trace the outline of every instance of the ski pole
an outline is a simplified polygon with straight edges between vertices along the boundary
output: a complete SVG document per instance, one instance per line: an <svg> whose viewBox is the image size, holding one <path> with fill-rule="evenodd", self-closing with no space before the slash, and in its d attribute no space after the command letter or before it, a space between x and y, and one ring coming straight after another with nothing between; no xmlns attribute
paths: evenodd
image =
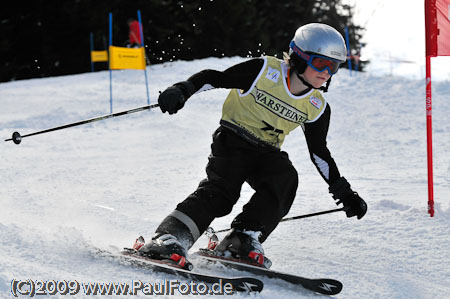
<svg viewBox="0 0 450 299"><path fill-rule="evenodd" d="M316 216L326 214L332 213L340 211L345 211L345 208L343 207L344 208L340 208L319 212L303 215L295 216L281 219L280 222L282 222L299 219Z"/></svg>
<svg viewBox="0 0 450 299"><path fill-rule="evenodd" d="M335 209L308 214L290 217L281 219L280 222L282 222L294 220L299 219L316 216L326 214L342 211L346 211L344 207ZM215 231L210 227L206 230L208 231L209 229L209 233L216 233L225 232L231 230L231 228Z"/></svg>
<svg viewBox="0 0 450 299"><path fill-rule="evenodd" d="M159 106L159 104L152 104L154 105L149 105L136 108L120 112L105 115L93 118L64 125L32 133L24 135L20 135L19 131L12 134L12 138L6 139L3 141L12 141L17 145L21 143L22 138L54 131L68 128L76 126L94 122L107 119L124 115L138 112L151 109Z"/></svg>

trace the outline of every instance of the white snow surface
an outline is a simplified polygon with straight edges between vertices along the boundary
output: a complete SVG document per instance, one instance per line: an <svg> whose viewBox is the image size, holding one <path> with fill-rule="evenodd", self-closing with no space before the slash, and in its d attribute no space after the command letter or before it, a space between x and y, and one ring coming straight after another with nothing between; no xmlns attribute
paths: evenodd
<svg viewBox="0 0 450 299"><path fill-rule="evenodd" d="M0 298L10 298L12 279L59 280L86 282L157 282L169 277L137 269L94 255L95 248L130 247L139 235L150 238L156 227L203 179L213 131L218 127L222 105L228 90L218 89L195 94L176 115L161 114L159 108L53 132L24 138L19 146L9 141L0 143ZM397 77L383 77L366 74L351 77L346 70L341 70L333 79L330 90L325 96L333 109L327 144L341 172L368 204L368 211L364 219L347 218L343 212L281 223L264 244L266 254L273 262L273 269L314 278L327 277L340 280L345 286L337 298L450 298L450 122L450 82L433 82L433 118L435 218L427 215L427 190L425 82ZM0 83L0 134L6 140L15 131L25 134L109 113L109 72L105 71L76 75ZM325 183L310 160L303 134L300 128L286 138L284 146L299 173L300 183L296 198L288 217L336 208ZM159 91L205 68L222 70L245 59L236 57L172 62L148 67L150 99L155 104ZM124 70L113 72L114 112L147 105L143 71ZM254 295L236 294L235 298L317 298L317 294L277 281L265 279L264 292ZM215 220L211 225L216 229L226 229L253 193L245 184L240 199L230 215ZM244 274L227 269L210 270L229 276ZM207 239L203 235L190 251L206 246ZM92 298L80 292L76 298ZM198 297L177 295L178 298Z"/></svg>

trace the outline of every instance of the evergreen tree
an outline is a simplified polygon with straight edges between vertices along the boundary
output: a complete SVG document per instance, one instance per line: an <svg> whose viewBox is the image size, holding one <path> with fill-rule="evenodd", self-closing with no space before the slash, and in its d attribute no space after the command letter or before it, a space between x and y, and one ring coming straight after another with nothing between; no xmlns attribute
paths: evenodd
<svg viewBox="0 0 450 299"><path fill-rule="evenodd" d="M95 50L104 50L109 42L109 12L113 13L113 45L124 46L128 38L127 18L136 16L136 10L141 10L146 48L146 52L152 64L168 61L230 56L255 57L263 55L274 55L281 58L282 52L286 51L295 31L299 26L313 22L323 22L334 27L343 34L348 26L352 55L356 55L363 45L361 41L364 29L352 23L353 7L342 4L340 0L271 1L265 0L140 0L129 1L119 0L102 1L80 0L35 0L31 2L22 0L10 2L10 8L1 10L0 15L0 53L1 81L70 74L86 72L90 70L90 33L94 33L94 42ZM364 63L359 63L359 69L364 70ZM107 63L99 68L107 70Z"/></svg>

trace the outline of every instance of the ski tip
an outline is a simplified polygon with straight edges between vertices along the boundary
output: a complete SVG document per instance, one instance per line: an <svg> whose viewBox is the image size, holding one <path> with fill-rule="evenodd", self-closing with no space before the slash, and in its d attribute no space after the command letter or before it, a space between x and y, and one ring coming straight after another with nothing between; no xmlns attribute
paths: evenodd
<svg viewBox="0 0 450 299"><path fill-rule="evenodd" d="M314 291L327 295L334 295L339 294L342 290L343 286L342 283L336 280L332 279L320 279L320 283L319 281L316 287L318 288Z"/></svg>
<svg viewBox="0 0 450 299"><path fill-rule="evenodd" d="M236 291L241 292L249 293L256 292L260 292L263 290L264 284L261 280L254 278L247 277L245 278L236 278L236 280L239 280L239 284L235 284L235 287Z"/></svg>

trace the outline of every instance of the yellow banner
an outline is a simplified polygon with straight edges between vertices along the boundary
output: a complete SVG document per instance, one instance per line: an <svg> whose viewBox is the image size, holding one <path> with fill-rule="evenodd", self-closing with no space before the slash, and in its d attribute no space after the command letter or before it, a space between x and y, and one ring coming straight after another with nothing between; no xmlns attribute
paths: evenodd
<svg viewBox="0 0 450 299"><path fill-rule="evenodd" d="M94 62L103 62L108 61L108 53L105 49L104 51L91 51L91 61Z"/></svg>
<svg viewBox="0 0 450 299"><path fill-rule="evenodd" d="M143 47L139 48L131 48L121 47L109 46L110 62L110 69L139 69L144 70L146 66L145 59L145 53Z"/></svg>

